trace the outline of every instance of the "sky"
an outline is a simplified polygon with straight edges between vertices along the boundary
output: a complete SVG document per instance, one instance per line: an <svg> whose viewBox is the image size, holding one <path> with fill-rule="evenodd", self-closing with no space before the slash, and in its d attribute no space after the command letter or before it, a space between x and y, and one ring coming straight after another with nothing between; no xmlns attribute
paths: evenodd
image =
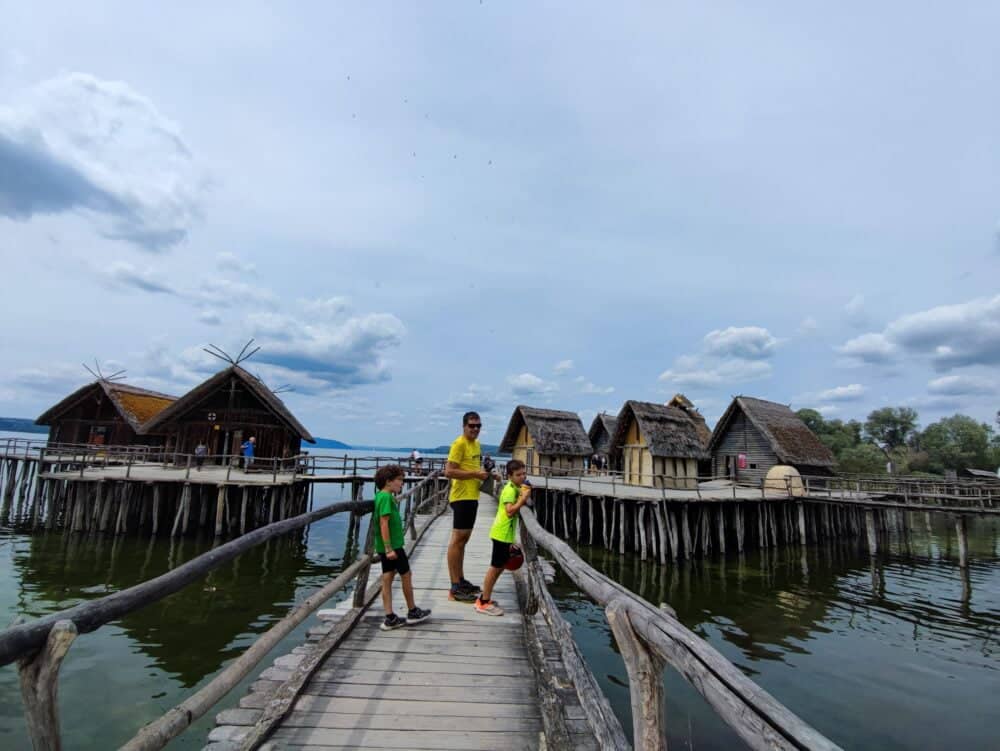
<svg viewBox="0 0 1000 751"><path fill-rule="evenodd" d="M0 36L0 416L33 417L91 378L81 363L125 371L129 383L179 395L223 366L202 349L212 343L235 355L251 337L262 348L244 365L272 387L291 386L281 397L313 434L359 444L436 445L453 439L468 408L484 415L483 442L498 442L517 403L577 411L587 427L597 411L617 412L625 400L665 401L684 392L713 424L735 394L753 395L848 420L887 405L917 408L923 425L959 411L991 424L1000 406L1000 44L1000 5L884 3L563 3L485 2L196 3L5 3Z"/></svg>

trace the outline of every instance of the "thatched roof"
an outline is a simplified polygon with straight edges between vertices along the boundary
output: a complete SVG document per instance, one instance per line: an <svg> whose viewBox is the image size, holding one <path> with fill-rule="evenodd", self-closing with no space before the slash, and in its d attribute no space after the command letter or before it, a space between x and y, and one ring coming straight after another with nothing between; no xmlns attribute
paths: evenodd
<svg viewBox="0 0 1000 751"><path fill-rule="evenodd" d="M563 456L589 456L593 451L591 443L577 413L567 411L536 408L520 405L514 410L499 449L504 452L512 452L522 426L526 424L528 432L534 442L536 452L540 454Z"/></svg>
<svg viewBox="0 0 1000 751"><path fill-rule="evenodd" d="M973 478L987 480L995 482L1000 482L1000 476L995 472L987 470L983 470L970 468L967 468L963 471Z"/></svg>
<svg viewBox="0 0 1000 751"><path fill-rule="evenodd" d="M313 437L288 409L282 400L257 378L240 367L234 365L220 371L185 394L145 426L142 432L146 433L165 428L168 423L184 415L196 407L209 395L226 384L231 376L235 376L280 420L286 424L288 428L310 443L316 442Z"/></svg>
<svg viewBox="0 0 1000 751"><path fill-rule="evenodd" d="M617 416L602 412L595 416L588 432L588 436L592 446L596 445L599 433L603 429L610 438L614 436L617 423Z"/></svg>
<svg viewBox="0 0 1000 751"><path fill-rule="evenodd" d="M668 405L630 400L626 402L618 415L616 429L611 442L612 451L618 454L623 446L630 422L634 419L638 422L639 430L653 456L664 457L707 459L709 455L699 434L697 423L685 410Z"/></svg>
<svg viewBox="0 0 1000 751"><path fill-rule="evenodd" d="M668 406L680 408L687 413L695 423L703 445L707 450L712 436L712 432L708 427L705 419L690 400L682 394L678 393L668 402Z"/></svg>
<svg viewBox="0 0 1000 751"><path fill-rule="evenodd" d="M835 459L831 451L788 406L752 397L736 396L717 424L710 443L710 449L714 451L719 441L738 411L742 411L750 422L762 433L781 462L788 464L827 467L834 467Z"/></svg>
<svg viewBox="0 0 1000 751"><path fill-rule="evenodd" d="M138 433L145 424L175 402L177 397L133 386L120 382L101 379L80 388L50 408L37 418L36 424L50 425L71 409L86 399L105 396L109 399L124 420Z"/></svg>

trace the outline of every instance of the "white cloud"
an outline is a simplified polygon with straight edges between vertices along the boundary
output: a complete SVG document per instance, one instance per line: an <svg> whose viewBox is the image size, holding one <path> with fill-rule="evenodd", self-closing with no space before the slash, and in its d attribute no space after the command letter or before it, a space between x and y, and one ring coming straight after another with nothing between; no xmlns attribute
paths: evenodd
<svg viewBox="0 0 1000 751"><path fill-rule="evenodd" d="M869 319L865 306L865 300L864 296L860 294L856 294L844 307L845 314L849 322L853 325L858 327L862 327L866 325Z"/></svg>
<svg viewBox="0 0 1000 751"><path fill-rule="evenodd" d="M731 327L711 331L704 337L701 351L694 355L683 355L676 358L672 367L660 374L659 380L683 388L709 388L731 383L745 382L769 377L774 370L768 361L775 353L781 342L766 329L754 326L743 327Z"/></svg>
<svg viewBox="0 0 1000 751"><path fill-rule="evenodd" d="M215 279L210 278L202 280L198 288L192 295L197 300L204 304L219 307L233 307L246 309L257 306L273 307L277 302L277 298L271 291L265 288L221 278Z"/></svg>
<svg viewBox="0 0 1000 751"><path fill-rule="evenodd" d="M331 320L339 318L348 312L351 306L349 297L335 296L330 298L303 300L300 303L304 311L312 316Z"/></svg>
<svg viewBox="0 0 1000 751"><path fill-rule="evenodd" d="M219 269L247 274L255 273L256 269L256 264L243 259L231 252L223 252L216 255L216 264Z"/></svg>
<svg viewBox="0 0 1000 751"><path fill-rule="evenodd" d="M749 360L758 360L770 358L774 354L779 342L767 329L759 327L731 327L724 329L711 331L704 338L703 351L706 356L722 358L735 358Z"/></svg>
<svg viewBox="0 0 1000 751"><path fill-rule="evenodd" d="M140 269L127 262L114 262L100 273L106 283L113 287L126 289L130 288L149 293L159 294L178 295L177 291L165 281L159 272L151 268Z"/></svg>
<svg viewBox="0 0 1000 751"><path fill-rule="evenodd" d="M177 126L161 114L150 100L122 82L101 80L87 73L66 73L38 84L9 106L0 109L0 214L24 221L36 215L80 211L96 219L101 232L107 237L125 240L147 251L160 252L182 241L200 215L205 182Z"/></svg>
<svg viewBox="0 0 1000 751"><path fill-rule="evenodd" d="M844 386L839 386L822 391L817 395L819 400L839 402L852 401L860 400L865 394L867 390L862 384L851 384Z"/></svg>
<svg viewBox="0 0 1000 751"><path fill-rule="evenodd" d="M963 375L948 375L931 380L928 384L928 392L935 395L946 396L989 395L996 394L998 390L997 380L983 377Z"/></svg>
<svg viewBox="0 0 1000 751"><path fill-rule="evenodd" d="M611 386L605 387L600 387L589 381L585 381L581 387L580 392L586 394L609 394L614 393L615 388Z"/></svg>
<svg viewBox="0 0 1000 751"><path fill-rule="evenodd" d="M217 311L211 310L204 310L199 314L198 319L203 324L215 326L221 325L223 321L221 316Z"/></svg>
<svg viewBox="0 0 1000 751"><path fill-rule="evenodd" d="M840 407L833 405L821 405L815 408L819 413L826 417L837 414L841 411Z"/></svg>
<svg viewBox="0 0 1000 751"><path fill-rule="evenodd" d="M810 316L803 319L798 326L797 333L801 335L807 335L813 333L818 329L819 325L816 319Z"/></svg>
<svg viewBox="0 0 1000 751"><path fill-rule="evenodd" d="M676 368L665 371L659 376L659 380L671 383L678 387L693 388L707 388L720 386L725 384L752 381L769 377L773 371L771 364L766 362L736 359L705 367Z"/></svg>
<svg viewBox="0 0 1000 751"><path fill-rule="evenodd" d="M563 374L574 368L574 361L570 359L566 359L560 361L555 365L553 369L556 374Z"/></svg>
<svg viewBox="0 0 1000 751"><path fill-rule="evenodd" d="M529 396L552 393L558 390L558 385L552 382L548 382L537 376L531 373L523 373L521 374L508 376L507 382L510 387L513 394L518 397Z"/></svg>
<svg viewBox="0 0 1000 751"><path fill-rule="evenodd" d="M851 360L871 364L887 363L893 361L897 351L896 346L881 333L868 333L854 338L837 348L838 352Z"/></svg>

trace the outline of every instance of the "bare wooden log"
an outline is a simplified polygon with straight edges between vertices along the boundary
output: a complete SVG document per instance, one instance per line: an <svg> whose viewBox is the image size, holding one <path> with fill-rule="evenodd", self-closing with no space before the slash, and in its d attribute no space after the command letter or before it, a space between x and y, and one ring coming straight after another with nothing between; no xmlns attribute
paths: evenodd
<svg viewBox="0 0 1000 751"><path fill-rule="evenodd" d="M618 501L619 521L619 553L623 555L625 553L626 545L626 531L627 527L626 520L626 514L629 507L624 501Z"/></svg>
<svg viewBox="0 0 1000 751"><path fill-rule="evenodd" d="M744 549L744 503L738 503L735 508L735 522L737 538L737 549L739 553L742 553Z"/></svg>
<svg viewBox="0 0 1000 751"><path fill-rule="evenodd" d="M962 516L958 516L955 520L955 526L958 540L959 558L959 564L962 569L966 569L968 565L968 552L967 529L966 517Z"/></svg>
<svg viewBox="0 0 1000 751"><path fill-rule="evenodd" d="M800 545L807 545L807 538L806 521L804 505L801 501L797 503L799 538Z"/></svg>
<svg viewBox="0 0 1000 751"><path fill-rule="evenodd" d="M155 537L158 531L160 512L160 498L161 492L159 484L154 483L152 493L153 498L152 503L152 511L151 534Z"/></svg>
<svg viewBox="0 0 1000 751"><path fill-rule="evenodd" d="M240 534L245 534L246 530L246 514L248 501L249 487L244 485L242 489L242 494L240 514Z"/></svg>
<svg viewBox="0 0 1000 751"><path fill-rule="evenodd" d="M640 550L640 560L645 561L647 558L647 543L644 520L646 504L640 503L635 506L635 512L638 543Z"/></svg>
<svg viewBox="0 0 1000 751"><path fill-rule="evenodd" d="M58 716L58 674L61 663L77 635L77 628L71 620L61 619L54 624L48 634L43 648L35 654L18 660L18 673L29 737L34 751L59 751L61 747L60 728Z"/></svg>
<svg viewBox="0 0 1000 751"><path fill-rule="evenodd" d="M873 509L865 509L865 520L869 553L872 556L877 555L878 546L875 525Z"/></svg>
<svg viewBox="0 0 1000 751"><path fill-rule="evenodd" d="M227 489L225 485L219 485L216 499L215 522L215 528L214 533L216 537L221 536L223 529L224 506L226 498L226 493Z"/></svg>
<svg viewBox="0 0 1000 751"><path fill-rule="evenodd" d="M654 514L660 541L659 550L659 561L661 565L666 563L668 540L666 529L664 501L654 505Z"/></svg>
<svg viewBox="0 0 1000 751"><path fill-rule="evenodd" d="M726 550L725 510L725 506L720 505L717 510L717 519L718 537L719 551L722 556L725 556Z"/></svg>
<svg viewBox="0 0 1000 751"><path fill-rule="evenodd" d="M615 637L628 673L633 726L633 746L642 751L656 751L667 748L664 715L664 703L662 675L664 664L663 659L649 650L633 629L626 600L619 598L608 604L605 611L607 620Z"/></svg>
<svg viewBox="0 0 1000 751"><path fill-rule="evenodd" d="M684 503L681 508L680 522L683 539L683 557L689 559L693 557L693 545L690 527L688 509L688 504Z"/></svg>

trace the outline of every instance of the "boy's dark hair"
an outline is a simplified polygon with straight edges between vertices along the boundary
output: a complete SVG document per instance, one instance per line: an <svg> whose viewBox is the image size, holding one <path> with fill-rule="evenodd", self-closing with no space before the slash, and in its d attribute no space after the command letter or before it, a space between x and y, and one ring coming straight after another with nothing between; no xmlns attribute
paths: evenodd
<svg viewBox="0 0 1000 751"><path fill-rule="evenodd" d="M519 471L525 468L526 466L524 462L520 460L515 459L510 461L506 465L506 473L507 477L512 476L514 472Z"/></svg>
<svg viewBox="0 0 1000 751"><path fill-rule="evenodd" d="M377 489L381 490L387 483L400 477L405 477L405 470L399 465L395 464L391 464L382 467L377 470L374 477L374 482Z"/></svg>
<svg viewBox="0 0 1000 751"><path fill-rule="evenodd" d="M481 421L481 417L477 412L473 411L469 411L464 414L462 420L463 427L473 418L477 419Z"/></svg>

